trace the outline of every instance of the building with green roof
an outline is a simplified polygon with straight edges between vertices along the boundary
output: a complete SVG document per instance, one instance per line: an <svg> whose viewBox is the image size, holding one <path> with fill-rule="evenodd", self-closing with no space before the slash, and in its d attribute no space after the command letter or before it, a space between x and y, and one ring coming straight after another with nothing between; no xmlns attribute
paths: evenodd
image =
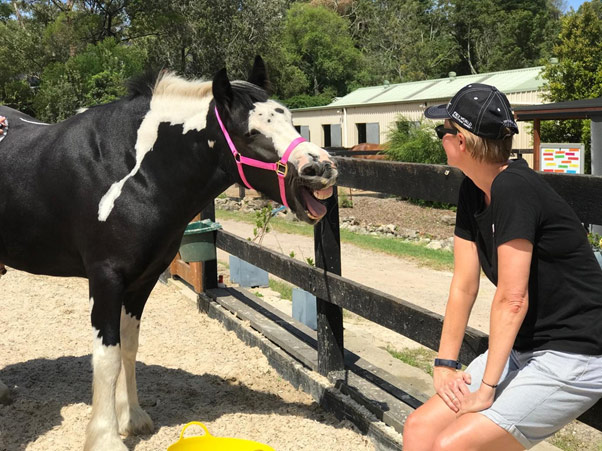
<svg viewBox="0 0 602 451"><path fill-rule="evenodd" d="M457 76L452 72L448 78L376 86L360 88L340 98L325 106L297 109L293 109L293 123L305 138L323 147L350 147L363 142L381 144L386 142L389 130L400 115L411 121L426 120L422 113L427 106L448 102L458 90L470 83L483 83L493 85L506 94L512 106L541 104L545 80L541 76L542 66L536 67L471 75ZM519 135L515 138L514 148L521 149L532 148L531 137L525 123L519 123Z"/></svg>

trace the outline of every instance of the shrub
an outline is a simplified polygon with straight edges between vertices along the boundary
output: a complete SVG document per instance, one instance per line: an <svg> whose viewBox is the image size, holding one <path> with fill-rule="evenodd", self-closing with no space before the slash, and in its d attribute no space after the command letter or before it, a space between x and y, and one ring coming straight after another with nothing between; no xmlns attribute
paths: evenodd
<svg viewBox="0 0 602 451"><path fill-rule="evenodd" d="M417 124L402 117L398 117L396 122L390 130L388 136L389 142L386 151L388 158L392 160L417 163L436 164L447 164L447 159L444 150L439 139L436 137L432 123L424 124L421 122Z"/></svg>

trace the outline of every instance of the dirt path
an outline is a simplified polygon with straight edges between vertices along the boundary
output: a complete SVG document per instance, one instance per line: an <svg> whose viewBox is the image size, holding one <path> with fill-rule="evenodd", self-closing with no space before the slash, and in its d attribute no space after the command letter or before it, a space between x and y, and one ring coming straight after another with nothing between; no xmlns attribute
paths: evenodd
<svg viewBox="0 0 602 451"><path fill-rule="evenodd" d="M339 451L358 450L374 450L373 446L346 421L341 422L317 406L308 395L295 389L280 378L257 348L249 348L214 320L197 312L194 303L175 287L158 284L151 296L142 322L138 368L138 383L141 403L155 421L155 434L125 439L129 449L159 451L175 442L183 425L192 420L203 421L213 435L247 438L270 444L277 450ZM35 276L12 270L0 282L0 378L13 390L14 404L0 407L0 451L33 450L82 450L85 429L90 413L91 391L91 330L89 324L87 283L83 280Z"/></svg>

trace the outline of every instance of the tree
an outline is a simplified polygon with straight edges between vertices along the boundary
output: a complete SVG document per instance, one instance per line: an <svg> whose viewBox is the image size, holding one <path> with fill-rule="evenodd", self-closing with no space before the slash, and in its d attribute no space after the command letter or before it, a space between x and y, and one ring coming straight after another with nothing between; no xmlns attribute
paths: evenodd
<svg viewBox="0 0 602 451"><path fill-rule="evenodd" d="M307 81L307 94L316 95L332 90L335 95L345 95L364 69L364 61L360 52L355 47L348 30L348 23L334 12L324 7L301 3L296 3L289 9L281 40L288 59L288 64L294 63L302 71ZM303 93L300 89L297 94Z"/></svg>
<svg viewBox="0 0 602 451"><path fill-rule="evenodd" d="M109 102L123 96L126 92L126 81L134 75L142 72L145 55L144 51L134 46L120 46L114 38L108 38L95 45L90 43L85 51L69 59L64 63L54 63L47 66L42 74L39 90L34 101L34 107L37 117L43 120L52 122L64 119L74 114L78 108Z"/></svg>
<svg viewBox="0 0 602 451"><path fill-rule="evenodd" d="M582 5L577 12L570 13L561 20L561 30L553 50L554 54L558 58L558 63L547 63L542 76L547 80L545 88L549 92L547 100L551 102L557 102L602 97L602 0L593 0ZM541 131L542 140L546 142L582 142L586 144L586 172L590 172L590 146L591 142L590 127L590 121L577 120L543 121Z"/></svg>
<svg viewBox="0 0 602 451"><path fill-rule="evenodd" d="M510 0L502 2L491 0L445 0L440 2L440 6L448 16L451 26L451 32L458 45L462 60L456 71L458 74L477 73L533 66L548 54L555 34L555 29L560 12L554 2L547 0Z"/></svg>
<svg viewBox="0 0 602 451"><path fill-rule="evenodd" d="M356 43L362 50L372 71L374 82L380 84L385 80L397 82L435 78L447 74L460 60L458 48L450 32L447 18L435 0L357 0L347 16L351 22L350 26Z"/></svg>
<svg viewBox="0 0 602 451"><path fill-rule="evenodd" d="M166 67L176 70L184 75L192 75L198 77L212 77L217 70L227 66L231 78L246 78L250 64L256 54L270 55L279 44L276 39L280 32L290 0L242 0L234 2L230 0L203 0L191 1L169 0L132 0L128 10L131 18L131 36L147 49L149 56L149 63L155 67Z"/></svg>

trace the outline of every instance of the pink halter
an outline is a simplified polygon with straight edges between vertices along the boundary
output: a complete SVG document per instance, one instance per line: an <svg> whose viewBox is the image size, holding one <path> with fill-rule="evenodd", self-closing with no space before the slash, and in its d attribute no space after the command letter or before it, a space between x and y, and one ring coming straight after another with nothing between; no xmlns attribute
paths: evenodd
<svg viewBox="0 0 602 451"><path fill-rule="evenodd" d="M275 171L277 173L282 203L285 207L290 208L287 203L286 198L284 181L288 170L287 162L289 157L292 152L298 145L306 140L300 136L291 142L280 160L275 163L269 163L249 158L242 155L238 152L227 131L222 121L218 112L217 107L214 107L215 115L226 140L235 159L240 177L245 185L249 189L253 189L246 179L243 169L243 164L263 169Z"/></svg>

